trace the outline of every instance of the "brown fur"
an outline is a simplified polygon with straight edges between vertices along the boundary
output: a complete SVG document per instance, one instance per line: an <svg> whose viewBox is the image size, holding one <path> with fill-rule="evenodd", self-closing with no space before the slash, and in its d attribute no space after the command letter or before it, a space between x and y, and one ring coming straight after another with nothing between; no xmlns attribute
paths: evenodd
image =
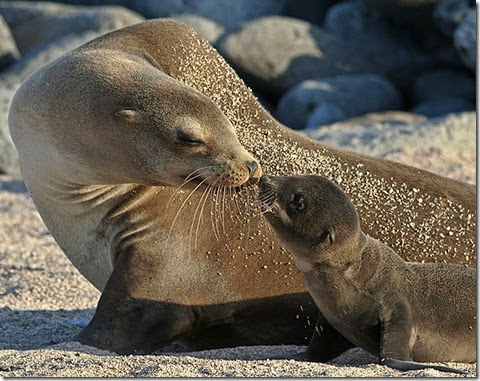
<svg viewBox="0 0 480 381"><path fill-rule="evenodd" d="M373 236L380 236L406 259L475 264L475 187L402 165L346 152L305 138L282 126L263 109L252 94L214 49L183 24L169 20L151 20L103 36L63 56L30 77L17 93L10 112L10 128L21 158L22 172L39 211L58 243L80 271L103 292L93 320L80 337L82 342L124 353L150 352L177 338L194 348L258 344L306 343L312 332L316 309L291 259L285 259L285 250L257 213L251 213L254 195L248 187L234 196L217 195L217 207L210 196L206 202L195 245L189 237L196 235L195 213L203 192L193 194L172 226L173 218L190 192L179 192L166 209L174 189L154 184L176 184L191 170L205 165L199 155L181 160L168 142L169 115L190 113L192 108L209 120L226 118L233 126L241 144L259 160L267 174L320 173L342 183L361 211L363 229ZM229 147L238 150L233 133L215 133L217 126L207 123L215 145L227 153ZM351 344L333 332L333 343L326 343L324 358L333 357ZM129 108L132 104L144 111L140 114L120 113L124 120L115 119L115 112ZM48 155L48 163L40 166L34 155ZM216 216L216 231L220 237L216 239L210 213ZM242 165L241 182L246 181L245 169ZM225 207L225 218L219 217Z"/></svg>
<svg viewBox="0 0 480 381"><path fill-rule="evenodd" d="M307 286L321 313L334 328L353 343L380 357L380 362L388 364L393 359L393 366L401 365L402 369L412 366L416 369L421 364L414 364L408 361L433 362L475 362L476 356L476 270L459 265L408 263L383 243L366 235L361 231L359 218L354 205L344 193L332 182L320 176L291 176L287 177L264 177L261 181L260 200L267 199L266 216L277 235L293 255L306 282ZM315 347L311 346L309 356L314 356Z"/></svg>

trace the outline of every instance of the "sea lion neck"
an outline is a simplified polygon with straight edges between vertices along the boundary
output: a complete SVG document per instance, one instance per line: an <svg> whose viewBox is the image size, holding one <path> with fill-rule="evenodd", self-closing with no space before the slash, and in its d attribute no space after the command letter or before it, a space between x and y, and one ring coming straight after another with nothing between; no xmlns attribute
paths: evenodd
<svg viewBox="0 0 480 381"><path fill-rule="evenodd" d="M356 260L351 263L345 273L346 277L357 287L361 287L362 288L374 278L376 277L382 260L381 248L382 244L377 240L370 237L362 233L364 239L358 250Z"/></svg>

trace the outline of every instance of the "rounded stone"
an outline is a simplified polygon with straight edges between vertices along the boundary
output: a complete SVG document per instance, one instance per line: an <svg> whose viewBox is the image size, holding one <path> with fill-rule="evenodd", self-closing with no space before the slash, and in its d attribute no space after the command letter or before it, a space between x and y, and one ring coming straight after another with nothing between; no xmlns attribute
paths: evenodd
<svg viewBox="0 0 480 381"><path fill-rule="evenodd" d="M400 109L403 105L402 99L396 88L385 78L377 75L369 74L360 75L346 74L333 77L306 81L286 92L279 102L277 109L277 116L281 122L294 129L302 129L306 127L309 116L316 108L326 105L324 112L333 106L337 107L336 114L340 115L340 109L348 117L358 116L371 112Z"/></svg>
<svg viewBox="0 0 480 381"><path fill-rule="evenodd" d="M316 107L308 117L306 124L306 128L314 128L318 127L322 125L331 124L343 120L348 119L348 117L344 110L336 105L328 103L322 103L321 105Z"/></svg>
<svg viewBox="0 0 480 381"><path fill-rule="evenodd" d="M367 7L362 0L350 0L337 3L331 7L326 14L324 27L327 31L353 45L367 55L376 68L376 73L385 74L399 86L403 88L406 84L411 82L419 71L431 66L434 58L421 51L409 32L406 28L394 24L383 14L376 9Z"/></svg>
<svg viewBox="0 0 480 381"><path fill-rule="evenodd" d="M434 117L441 116L453 113L475 110L475 105L471 102L465 99L461 98L446 98L442 99L437 99L424 102L417 105L411 109L411 112L424 115L428 117Z"/></svg>
<svg viewBox="0 0 480 381"><path fill-rule="evenodd" d="M247 23L237 31L227 34L220 39L217 45L220 52L237 70L243 78L266 93L270 93L278 96L293 86L307 79L332 76L344 73L361 73L374 72L374 68L369 59L356 47L352 46L314 25L304 21L281 16L269 16Z"/></svg>
<svg viewBox="0 0 480 381"><path fill-rule="evenodd" d="M466 67L474 71L476 66L476 8L471 8L461 22L454 32L453 35L454 44L457 51Z"/></svg>
<svg viewBox="0 0 480 381"><path fill-rule="evenodd" d="M452 37L454 31L459 24L466 15L470 7L469 0L442 0L436 7L433 14L433 18L438 28L448 37Z"/></svg>
<svg viewBox="0 0 480 381"><path fill-rule="evenodd" d="M207 18L222 26L228 30L232 30L243 23L266 15L279 14L285 7L286 0L242 0L228 1L206 0L143 0L130 2L129 6L136 11L148 18L171 17L176 14L181 14L186 13L193 14Z"/></svg>
<svg viewBox="0 0 480 381"><path fill-rule="evenodd" d="M17 1L13 2L0 2L0 13L12 29L12 33L22 54L35 47L64 36L90 30L94 31L107 32L143 21L143 17L132 11L120 6L104 6L92 7L76 6L53 3Z"/></svg>
<svg viewBox="0 0 480 381"><path fill-rule="evenodd" d="M20 59L20 54L17 47L14 39L11 33L10 29L4 19L0 16L0 71L4 69L14 63Z"/></svg>
<svg viewBox="0 0 480 381"><path fill-rule="evenodd" d="M413 85L412 94L412 100L415 104L428 101L449 98L462 98L474 102L476 95L476 87L475 78L466 73L449 70L437 70L435 71L427 72L417 77Z"/></svg>

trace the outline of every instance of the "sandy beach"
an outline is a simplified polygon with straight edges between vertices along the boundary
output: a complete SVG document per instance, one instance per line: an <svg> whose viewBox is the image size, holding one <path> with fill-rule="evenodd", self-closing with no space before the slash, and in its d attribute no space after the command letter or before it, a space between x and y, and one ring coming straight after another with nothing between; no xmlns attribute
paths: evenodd
<svg viewBox="0 0 480 381"><path fill-rule="evenodd" d="M265 346L232 348L195 352L189 352L175 344L158 354L145 356L122 356L82 345L72 340L81 329L76 325L82 319L88 319L92 316L100 294L72 265L56 244L43 223L20 179L0 175L0 331L0 377L54 376L58 377L145 376L165 377L169 376L234 377L410 377L436 377L457 376L450 373L443 373L430 369L402 373L377 364L375 358L361 349L353 349L327 364L303 362L292 360L269 360L268 358L300 351L305 347L287 346ZM458 154L451 160L452 152L440 150L421 153L406 150L397 154L393 159L409 164L413 163L439 169L444 175L465 181L474 182L475 160ZM467 371L469 377L476 377L476 364L448 364L453 367ZM454 164L447 167L441 162Z"/></svg>

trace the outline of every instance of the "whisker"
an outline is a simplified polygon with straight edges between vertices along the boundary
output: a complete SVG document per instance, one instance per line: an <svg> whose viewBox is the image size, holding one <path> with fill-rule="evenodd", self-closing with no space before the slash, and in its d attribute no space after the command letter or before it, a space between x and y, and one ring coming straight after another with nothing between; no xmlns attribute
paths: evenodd
<svg viewBox="0 0 480 381"><path fill-rule="evenodd" d="M215 228L214 217L214 208L216 203L215 201L215 197L217 189L218 188L214 188L212 194L212 199L210 212L211 218L212 230L217 241L221 240L220 239L220 237ZM214 182L218 181L219 178L216 178L218 179Z"/></svg>
<svg viewBox="0 0 480 381"><path fill-rule="evenodd" d="M229 185L229 193L228 195L229 199L228 208L230 212L230 216L231 220L234 215L236 219L241 222L241 221L237 213L235 213L233 205L234 203L234 196L232 188L232 185Z"/></svg>
<svg viewBox="0 0 480 381"><path fill-rule="evenodd" d="M191 242L193 230L193 228L195 224L195 220L200 207L204 197L208 190L210 185L204 190L204 191L201 196L198 203L197 207L196 207L192 221L190 230L189 235L189 241L188 239L189 245L189 253L191 253ZM193 248L196 249L196 247Z"/></svg>
<svg viewBox="0 0 480 381"><path fill-rule="evenodd" d="M219 236L220 238L220 231L219 224L218 219L219 221L218 214L219 216L219 211L220 205L219 207L219 202L221 187L217 187L216 189L215 196L215 202L214 217L216 229ZM224 175L223 174L219 177L219 181L222 179Z"/></svg>
<svg viewBox="0 0 480 381"><path fill-rule="evenodd" d="M205 178L193 189L183 202L176 214L173 220L167 236L167 238L164 246L164 250L165 252L170 236L172 231L175 223L181 211L184 207L190 198L194 193L207 179L208 178Z"/></svg>
<svg viewBox="0 0 480 381"><path fill-rule="evenodd" d="M204 208L208 199L209 194L212 188L211 184L207 189L207 192L203 202L202 208L201 208L196 230L195 236L194 247L196 250L197 246L198 236L199 228L203 215Z"/></svg>
<svg viewBox="0 0 480 381"><path fill-rule="evenodd" d="M247 231L246 236L249 237L250 237L250 226L251 214L250 195L250 191L248 187L246 187L247 205L247 212L246 216L247 220ZM247 238L247 243L248 245L249 241Z"/></svg>
<svg viewBox="0 0 480 381"><path fill-rule="evenodd" d="M166 208L165 206L165 211L168 210L169 204L173 201L174 197L181 188L190 182L200 177L206 173L204 172L203 172L194 176L195 177L189 177L195 172L197 172L201 170L205 170L207 168L212 167L210 166L208 167L204 167L196 170L191 173L187 176L182 184L175 189L167 203Z"/></svg>
<svg viewBox="0 0 480 381"><path fill-rule="evenodd" d="M222 224L223 233L225 234L225 197L226 187L225 184L222 188Z"/></svg>

